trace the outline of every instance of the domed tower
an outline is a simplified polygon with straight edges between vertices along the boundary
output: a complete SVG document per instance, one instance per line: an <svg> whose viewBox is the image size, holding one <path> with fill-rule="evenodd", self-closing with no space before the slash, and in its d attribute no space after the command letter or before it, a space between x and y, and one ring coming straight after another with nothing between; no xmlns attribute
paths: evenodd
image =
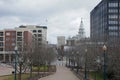
<svg viewBox="0 0 120 80"><path fill-rule="evenodd" d="M78 34L78 38L79 40L83 38L85 38L85 33L84 29L85 31L84 27L82 19L81 18L80 26Z"/></svg>

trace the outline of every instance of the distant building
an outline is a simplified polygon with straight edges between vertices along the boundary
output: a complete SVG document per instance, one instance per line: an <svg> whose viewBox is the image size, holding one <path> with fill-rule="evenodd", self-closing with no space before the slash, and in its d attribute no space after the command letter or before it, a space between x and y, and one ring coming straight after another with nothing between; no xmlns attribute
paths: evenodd
<svg viewBox="0 0 120 80"><path fill-rule="evenodd" d="M60 47L65 45L65 36L58 36L57 39L57 46Z"/></svg>
<svg viewBox="0 0 120 80"><path fill-rule="evenodd" d="M72 46L76 45L76 40L72 38L68 38L66 41L66 45L68 46Z"/></svg>
<svg viewBox="0 0 120 80"><path fill-rule="evenodd" d="M42 26L32 25L23 25L16 28L17 31L23 31L27 30L31 31L34 36L35 36L37 41L39 45L43 44L47 44L47 27L46 26Z"/></svg>
<svg viewBox="0 0 120 80"><path fill-rule="evenodd" d="M82 19L81 20L79 31L77 37L78 40L85 38L85 34L84 27Z"/></svg>
<svg viewBox="0 0 120 80"><path fill-rule="evenodd" d="M70 37L66 40L67 44L65 45L72 46L78 45L78 42L82 41L80 40L85 40L86 39L84 26L82 18L81 20L78 33L76 36Z"/></svg>
<svg viewBox="0 0 120 80"><path fill-rule="evenodd" d="M0 33L0 61L7 62L9 62L13 61L14 53L14 49L16 45L17 45L19 49L18 50L19 52L20 50L19 51L20 47L22 50L25 43L27 44L25 45L32 43L32 33L29 31L19 32L13 29L14 30L10 29L4 29L6 30L1 30ZM31 46L33 45L29 45L29 47Z"/></svg>
<svg viewBox="0 0 120 80"><path fill-rule="evenodd" d="M34 47L35 44L33 43L37 42L37 43L40 47L43 43L43 45L45 44L46 46L47 42L47 27L45 26L36 26L31 25L27 26L20 26L14 29L10 29L0 30L0 61L7 62L11 62L13 61L14 53L15 53L14 50L15 46L19 47L18 48L18 52L21 53L26 47L26 49L28 48L30 49L25 51L27 51L32 50L29 48L34 48Z"/></svg>
<svg viewBox="0 0 120 80"><path fill-rule="evenodd" d="M114 42L118 40L119 40L120 36L120 0L102 0L91 12L90 16L91 24L90 22L91 26L91 29L90 27L91 31L91 35L90 35L92 40L94 41L107 42L105 41Z"/></svg>

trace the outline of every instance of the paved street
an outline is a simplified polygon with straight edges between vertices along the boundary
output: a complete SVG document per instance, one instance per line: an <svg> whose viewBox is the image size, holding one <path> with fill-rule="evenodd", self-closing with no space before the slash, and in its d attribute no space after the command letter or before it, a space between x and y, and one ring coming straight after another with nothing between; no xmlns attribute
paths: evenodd
<svg viewBox="0 0 120 80"><path fill-rule="evenodd" d="M67 68L63 66L57 66L57 70L55 74L45 77L44 77L38 80L81 80L79 79Z"/></svg>
<svg viewBox="0 0 120 80"><path fill-rule="evenodd" d="M12 72L14 69L9 66L5 64L0 64L0 76L4 75L8 75L13 73Z"/></svg>

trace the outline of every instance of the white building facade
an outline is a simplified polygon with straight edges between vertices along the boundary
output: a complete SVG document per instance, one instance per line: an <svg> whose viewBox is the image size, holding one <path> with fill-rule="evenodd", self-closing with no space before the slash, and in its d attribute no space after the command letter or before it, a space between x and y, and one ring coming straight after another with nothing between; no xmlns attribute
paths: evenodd
<svg viewBox="0 0 120 80"><path fill-rule="evenodd" d="M65 45L65 36L58 36L57 39L57 46L60 47Z"/></svg>
<svg viewBox="0 0 120 80"><path fill-rule="evenodd" d="M39 44L39 45L43 44L47 44L47 27L46 26L42 26L32 25L21 25L23 26L18 26L20 27L16 28L17 31L21 31L19 30L23 31L28 30L32 32L32 33L35 37Z"/></svg>

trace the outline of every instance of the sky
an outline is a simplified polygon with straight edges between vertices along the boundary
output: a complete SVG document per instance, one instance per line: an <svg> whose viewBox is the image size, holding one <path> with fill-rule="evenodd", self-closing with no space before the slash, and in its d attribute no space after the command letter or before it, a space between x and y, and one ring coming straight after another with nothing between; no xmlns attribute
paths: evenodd
<svg viewBox="0 0 120 80"><path fill-rule="evenodd" d="M84 26L85 29L86 35L88 38L90 35L90 11L102 0L0 0L0 30L5 29L12 29L21 25L36 25L47 26L48 28L47 35L47 39L49 43L57 43L57 36L65 36L66 38L74 36L78 34L79 27L81 19L82 17Z"/></svg>

